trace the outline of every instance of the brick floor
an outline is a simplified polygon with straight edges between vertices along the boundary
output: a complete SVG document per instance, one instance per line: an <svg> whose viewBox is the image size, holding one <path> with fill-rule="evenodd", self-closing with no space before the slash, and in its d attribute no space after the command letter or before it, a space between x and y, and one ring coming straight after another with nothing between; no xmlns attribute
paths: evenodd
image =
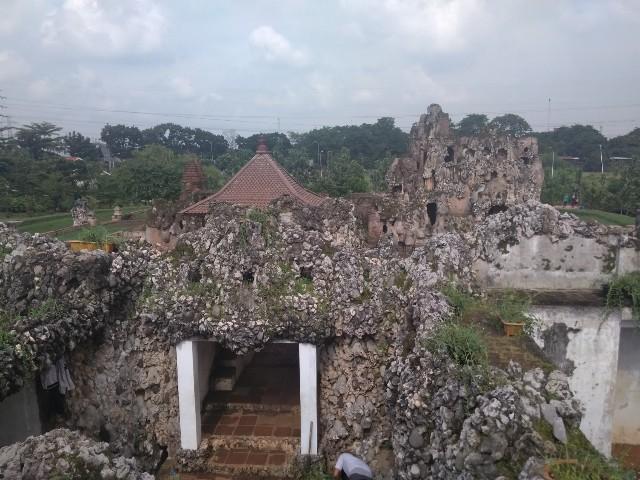
<svg viewBox="0 0 640 480"><path fill-rule="evenodd" d="M628 468L635 470L638 473L640 473L640 445L622 444L613 444L612 449L612 454L617 460Z"/></svg>

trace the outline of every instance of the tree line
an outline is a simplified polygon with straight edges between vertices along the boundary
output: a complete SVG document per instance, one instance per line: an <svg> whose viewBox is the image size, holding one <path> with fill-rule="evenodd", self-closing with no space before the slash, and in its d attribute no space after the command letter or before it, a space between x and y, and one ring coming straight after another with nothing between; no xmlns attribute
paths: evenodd
<svg viewBox="0 0 640 480"><path fill-rule="evenodd" d="M106 207L144 202L157 198L175 199L179 196L182 170L185 163L198 157L202 162L210 191L216 190L245 164L255 153L260 137L264 136L275 159L297 180L311 190L338 197L357 192L386 191L384 176L393 158L406 154L408 147L408 134L396 126L393 118L383 117L373 123L318 128L304 133L272 133L227 137L200 129L165 123L146 129L123 125L104 125L100 138L120 160L110 172L104 164L99 148L86 137L75 131L62 136L60 127L46 122L29 124L18 129L12 138L0 137L0 211L19 213L68 211L77 197L89 197L94 204ZM538 137L546 175L542 201L559 205L567 194L576 193L587 206L613 211L633 212L637 203L637 169L631 161L608 161L609 156L640 158L640 129L609 140L591 126L578 125L557 128L550 132L534 133L525 119L511 113L490 119L483 114L470 114L452 126L457 136L467 136L493 132L515 136L534 135ZM606 175L594 183L590 171L600 170L600 147L607 159ZM581 157L579 163L562 160L561 156ZM82 161L74 161L65 157L81 157ZM554 175L549 174L554 163Z"/></svg>

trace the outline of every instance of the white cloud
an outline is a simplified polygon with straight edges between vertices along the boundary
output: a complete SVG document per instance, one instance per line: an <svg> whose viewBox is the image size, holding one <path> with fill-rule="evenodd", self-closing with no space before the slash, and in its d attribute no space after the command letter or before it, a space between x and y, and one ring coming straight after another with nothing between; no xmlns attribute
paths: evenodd
<svg viewBox="0 0 640 480"><path fill-rule="evenodd" d="M113 2L93 0L65 0L61 8L56 9L50 13L42 24L41 30L43 44L50 46L73 47L95 56L109 56L133 53L146 53L156 49L161 45L166 25L166 21L163 13L153 0L128 0L124 2Z"/></svg>
<svg viewBox="0 0 640 480"><path fill-rule="evenodd" d="M263 53L264 57L267 61L280 62L298 66L306 64L308 60L306 54L301 50L293 47L289 41L285 37L270 26L263 25L253 30L250 35L250 40L251 44Z"/></svg>
<svg viewBox="0 0 640 480"><path fill-rule="evenodd" d="M28 85L27 90L30 97L34 99L44 99L50 96L52 92L52 86L50 80L46 78L42 78L44 79L39 79L32 82Z"/></svg>
<svg viewBox="0 0 640 480"><path fill-rule="evenodd" d="M388 36L399 39L403 42L417 42L425 48L440 51L447 51L458 50L469 43L469 37L480 29L483 21L483 0L384 0L374 5L370 0L342 0L343 7L360 15L375 18Z"/></svg>
<svg viewBox="0 0 640 480"><path fill-rule="evenodd" d="M180 76L176 76L170 80L170 84L174 91L179 97L184 98L190 98L194 96L195 90L191 82L188 78Z"/></svg>
<svg viewBox="0 0 640 480"><path fill-rule="evenodd" d="M0 80L3 81L10 79L19 77L27 73L30 69L30 68L26 61L19 56L12 52L4 50L6 51L0 51Z"/></svg>
<svg viewBox="0 0 640 480"><path fill-rule="evenodd" d="M325 74L321 74L318 72L313 72L308 78L308 83L311 89L313 96L320 106L325 107L329 106L332 102L334 98L334 92L333 83L329 77Z"/></svg>
<svg viewBox="0 0 640 480"><path fill-rule="evenodd" d="M354 103L370 103L377 99L378 95L373 91L369 89L365 88L360 88L353 92L352 99Z"/></svg>

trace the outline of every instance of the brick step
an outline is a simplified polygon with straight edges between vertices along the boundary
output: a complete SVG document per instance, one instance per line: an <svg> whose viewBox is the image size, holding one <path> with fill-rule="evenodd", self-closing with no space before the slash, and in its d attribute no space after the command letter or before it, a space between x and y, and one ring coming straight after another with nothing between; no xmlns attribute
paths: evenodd
<svg viewBox="0 0 640 480"><path fill-rule="evenodd" d="M274 449L268 449L260 450L244 448L236 448L222 449L216 451L213 456L206 465L206 469L210 473L229 475L234 479L239 478L282 478L280 479L292 478L292 472L291 465L294 458L294 454Z"/></svg>
<svg viewBox="0 0 640 480"><path fill-rule="evenodd" d="M298 404L294 405L263 403L242 402L228 401L230 402L218 401L208 401L203 408L203 413L209 413L226 411L231 412L260 413L290 413L299 415L300 411L300 407Z"/></svg>
<svg viewBox="0 0 640 480"><path fill-rule="evenodd" d="M218 451L221 449L236 449L263 450L276 450L284 452L288 454L294 454L298 452L300 448L300 437L286 436L259 436L213 435L202 441L200 448L209 448L213 451Z"/></svg>

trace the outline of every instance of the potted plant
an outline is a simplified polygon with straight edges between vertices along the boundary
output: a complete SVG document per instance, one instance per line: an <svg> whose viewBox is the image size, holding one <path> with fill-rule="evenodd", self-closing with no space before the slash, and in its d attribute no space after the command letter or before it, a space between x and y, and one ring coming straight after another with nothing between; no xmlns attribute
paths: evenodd
<svg viewBox="0 0 640 480"><path fill-rule="evenodd" d="M505 291L495 299L497 315L503 325L504 331L506 336L519 336L524 332L529 334L533 326L535 318L528 313L530 305L530 300L528 296L522 293L513 291Z"/></svg>
<svg viewBox="0 0 640 480"><path fill-rule="evenodd" d="M78 240L72 240L67 242L72 251L91 250L101 249L109 253L114 251L116 246L115 242L104 227L99 226L89 229L84 229L78 236Z"/></svg>

